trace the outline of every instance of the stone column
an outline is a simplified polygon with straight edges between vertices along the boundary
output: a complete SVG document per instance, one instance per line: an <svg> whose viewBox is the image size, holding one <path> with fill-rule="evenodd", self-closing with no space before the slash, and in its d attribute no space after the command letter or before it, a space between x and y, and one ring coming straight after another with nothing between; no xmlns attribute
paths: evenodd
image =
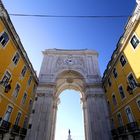
<svg viewBox="0 0 140 140"><path fill-rule="evenodd" d="M54 92L48 88L48 90L42 91L41 91L37 93L38 99L36 102L35 107L35 112L33 116L32 117L31 129L27 131L29 131L29 132L26 138L26 140L51 140L51 132L52 118L53 102L53 94Z"/></svg>
<svg viewBox="0 0 140 140"><path fill-rule="evenodd" d="M53 108L52 113L53 111L52 119L52 123L51 127L52 125L51 132L51 139L49 140L54 140L55 138L55 132L56 124L57 112L57 108L60 101L60 99L56 97L54 97L53 106Z"/></svg>
<svg viewBox="0 0 140 140"><path fill-rule="evenodd" d="M111 139L110 134L110 127L108 117L108 113L107 106L104 95L103 90L99 88L90 89L92 88L86 90L87 106L88 123L88 128L87 126L88 132L88 140L109 140Z"/></svg>
<svg viewBox="0 0 140 140"><path fill-rule="evenodd" d="M85 140L88 140L88 131L87 126L88 126L87 113L87 108L86 99L85 98L81 98L82 106L83 110L84 124Z"/></svg>

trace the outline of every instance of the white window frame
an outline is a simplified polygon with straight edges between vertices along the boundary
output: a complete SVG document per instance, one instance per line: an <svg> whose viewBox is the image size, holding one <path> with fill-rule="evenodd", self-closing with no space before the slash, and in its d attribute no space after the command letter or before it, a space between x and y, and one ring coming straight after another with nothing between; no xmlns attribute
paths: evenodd
<svg viewBox="0 0 140 140"><path fill-rule="evenodd" d="M27 97L28 95L26 91L24 93L21 101L23 105L26 103ZM26 98L24 98L24 96L26 93Z"/></svg>
<svg viewBox="0 0 140 140"><path fill-rule="evenodd" d="M111 121L111 128L114 129L115 127L114 119L112 117L110 121Z"/></svg>
<svg viewBox="0 0 140 140"><path fill-rule="evenodd" d="M17 114L15 121L15 123L14 124L18 126L22 115L21 111L20 110Z"/></svg>
<svg viewBox="0 0 140 140"><path fill-rule="evenodd" d="M123 126L125 124L123 123L123 119L121 113L119 112L117 114L118 125L119 127ZM120 120L118 119L118 115L120 115L120 118L121 118L121 123L120 123ZM121 124L122 123L122 124Z"/></svg>
<svg viewBox="0 0 140 140"><path fill-rule="evenodd" d="M25 115L23 126L23 128L27 129L29 120L30 119L26 116Z"/></svg>
<svg viewBox="0 0 140 140"><path fill-rule="evenodd" d="M139 100L140 102L140 98L139 96L136 100L136 103L139 110L140 112L140 107L138 103Z"/></svg>
<svg viewBox="0 0 140 140"><path fill-rule="evenodd" d="M112 85L111 79L109 77L107 81L108 82L108 86L111 87Z"/></svg>
<svg viewBox="0 0 140 140"><path fill-rule="evenodd" d="M112 102L115 107L116 107L118 103L117 104L117 100L114 92L112 95ZM113 96L115 96L116 102L116 104L114 104L113 100Z"/></svg>
<svg viewBox="0 0 140 140"><path fill-rule="evenodd" d="M27 71L27 67L28 66L24 65L21 71L21 76L24 77L25 77ZM26 69L24 73L23 72L23 71L26 66Z"/></svg>
<svg viewBox="0 0 140 140"><path fill-rule="evenodd" d="M130 39L130 42L129 40L131 47L134 49L132 50L136 50L140 44L140 39L136 34L135 32ZM131 41L134 36L136 36L136 37L139 41L139 43L136 47L135 49L131 43Z"/></svg>
<svg viewBox="0 0 140 140"><path fill-rule="evenodd" d="M32 81L32 76L30 75L28 79L28 86L30 86Z"/></svg>
<svg viewBox="0 0 140 140"><path fill-rule="evenodd" d="M21 85L17 82L14 89L13 93L13 97L17 98L21 88ZM16 94L15 91L15 90L17 86L18 84L19 86L19 90ZM15 95L16 95L16 96L15 97Z"/></svg>
<svg viewBox="0 0 140 140"><path fill-rule="evenodd" d="M20 55L19 52L15 52L14 57L13 55L12 61L14 64L15 65L17 65L20 59ZM16 59L17 61L16 60L16 64L15 62L13 59L15 58L18 53L19 56L18 61L16 57L15 61Z"/></svg>
<svg viewBox="0 0 140 140"><path fill-rule="evenodd" d="M0 33L0 38L5 32L8 36L8 41L7 41L5 45L4 43L4 47L1 43L0 41L0 46L3 48L5 48L9 42L10 41L10 37L7 31L4 30L4 31Z"/></svg>
<svg viewBox="0 0 140 140"><path fill-rule="evenodd" d="M124 54L121 54L120 58L119 59L120 63L123 69L123 66L124 68L127 63L126 56L125 58ZM122 55L125 61L126 61L124 65L122 65L121 60L121 59Z"/></svg>
<svg viewBox="0 0 140 140"><path fill-rule="evenodd" d="M9 80L5 83L2 83L1 84L4 88L9 82L12 77L12 75L10 71L8 70L7 69L1 79L1 83L3 81L3 79L8 71L9 75L10 73L10 78L7 79Z"/></svg>
<svg viewBox="0 0 140 140"><path fill-rule="evenodd" d="M130 106L126 106L125 109L125 112L127 117L128 123L131 123L131 121L130 121L127 113L126 111L129 107L132 117L131 115L133 121L132 122L136 121L135 120L133 113Z"/></svg>
<svg viewBox="0 0 140 140"><path fill-rule="evenodd" d="M117 69L114 67L113 71L113 75L115 79L118 77Z"/></svg>
<svg viewBox="0 0 140 140"><path fill-rule="evenodd" d="M9 105L8 103L7 108L4 115L3 120L9 122L10 122L10 120L12 113L14 109L14 108L10 103ZM8 115L8 119L4 118L6 117L6 113L8 112L8 109L10 106L11 110L9 117Z"/></svg>
<svg viewBox="0 0 140 140"><path fill-rule="evenodd" d="M121 99L122 100L126 99L126 97L123 86L121 83L118 87L118 89ZM120 87L122 87L124 95L124 97L123 99L120 93L120 89L119 91Z"/></svg>
<svg viewBox="0 0 140 140"><path fill-rule="evenodd" d="M137 82L133 73L131 71L127 76L127 80L130 87L131 87L130 83L129 82L128 77L132 74L133 77L136 83L137 83ZM134 91L137 87L136 84L135 86L132 90Z"/></svg>

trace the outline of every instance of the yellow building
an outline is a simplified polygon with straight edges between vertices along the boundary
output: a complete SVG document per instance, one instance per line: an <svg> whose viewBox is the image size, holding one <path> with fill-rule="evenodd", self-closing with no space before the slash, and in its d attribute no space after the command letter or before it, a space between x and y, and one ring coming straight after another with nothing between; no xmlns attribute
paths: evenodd
<svg viewBox="0 0 140 140"><path fill-rule="evenodd" d="M104 73L103 78L103 87L104 87L109 109L110 115L110 119L112 126L112 135L114 140L140 140L140 4L137 4L132 16L128 21L127 25L126 25L124 33L120 39L117 45L116 49L113 53L110 61L108 64L107 68Z"/></svg>
<svg viewBox="0 0 140 140"><path fill-rule="evenodd" d="M34 100L35 94L35 90L37 86L38 82L38 79L34 70L23 47L17 34L12 24L7 12L4 7L2 3L0 1L0 139L4 139L7 140L11 139L15 139L15 137L20 138L18 137L24 138L26 134L26 131L31 107Z"/></svg>

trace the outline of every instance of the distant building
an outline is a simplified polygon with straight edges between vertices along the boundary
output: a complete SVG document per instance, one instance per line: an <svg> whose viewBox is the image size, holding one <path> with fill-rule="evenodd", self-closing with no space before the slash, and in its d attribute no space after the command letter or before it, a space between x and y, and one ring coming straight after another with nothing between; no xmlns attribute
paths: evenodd
<svg viewBox="0 0 140 140"><path fill-rule="evenodd" d="M25 137L31 107L34 100L35 94L35 90L37 86L38 82L38 79L34 70L22 45L18 36L10 19L10 18L1 1L0 2L0 139L8 140L11 139L15 139L20 137L21 139Z"/></svg>
<svg viewBox="0 0 140 140"><path fill-rule="evenodd" d="M139 2L138 3L131 17L126 25L124 33L118 42L116 50L113 53L110 61L108 64L107 68L104 73L103 78L103 85L106 93L106 97L110 114L110 118L112 126L112 135L114 140L123 140L121 139L130 140L140 140L140 5L139 0L136 2Z"/></svg>

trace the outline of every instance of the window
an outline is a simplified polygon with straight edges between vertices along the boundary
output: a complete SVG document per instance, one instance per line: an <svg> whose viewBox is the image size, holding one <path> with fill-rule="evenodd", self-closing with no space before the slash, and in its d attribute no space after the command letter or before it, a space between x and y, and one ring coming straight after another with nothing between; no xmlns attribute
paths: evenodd
<svg viewBox="0 0 140 140"><path fill-rule="evenodd" d="M8 106L8 108L3 119L3 120L8 121L9 121L11 113L12 113L13 108L10 106Z"/></svg>
<svg viewBox="0 0 140 140"><path fill-rule="evenodd" d="M24 93L22 100L22 104L26 104L25 103L27 97L27 93Z"/></svg>
<svg viewBox="0 0 140 140"><path fill-rule="evenodd" d="M7 33L5 32L3 32L0 36L0 45L1 43L2 47L5 47L9 40L9 37Z"/></svg>
<svg viewBox="0 0 140 140"><path fill-rule="evenodd" d="M30 85L32 80L32 76L30 76L28 80L28 85Z"/></svg>
<svg viewBox="0 0 140 140"><path fill-rule="evenodd" d="M138 46L139 42L138 38L137 38L135 34L130 41L130 42L134 49Z"/></svg>
<svg viewBox="0 0 140 140"><path fill-rule="evenodd" d="M20 57L18 52L17 51L12 60L15 65L18 63Z"/></svg>
<svg viewBox="0 0 140 140"><path fill-rule="evenodd" d="M32 90L32 94L35 94L36 90L36 86L35 83Z"/></svg>
<svg viewBox="0 0 140 140"><path fill-rule="evenodd" d="M114 129L115 127L114 123L114 119L112 117L111 122L111 128Z"/></svg>
<svg viewBox="0 0 140 140"><path fill-rule="evenodd" d="M126 109L126 114L129 122L134 122L134 119L131 111L129 107L127 108Z"/></svg>
<svg viewBox="0 0 140 140"><path fill-rule="evenodd" d="M136 102L137 102L137 105L140 111L140 98L138 98Z"/></svg>
<svg viewBox="0 0 140 140"><path fill-rule="evenodd" d="M111 86L111 81L112 80L108 79L108 85Z"/></svg>
<svg viewBox="0 0 140 140"><path fill-rule="evenodd" d="M26 128L27 130L28 123L28 119L29 118L25 117L24 124L23 123L23 128Z"/></svg>
<svg viewBox="0 0 140 140"><path fill-rule="evenodd" d="M4 76L3 77L3 78L0 83L1 83L5 88L7 84L8 84L11 77L11 74L7 71L6 71Z"/></svg>
<svg viewBox="0 0 140 140"><path fill-rule="evenodd" d="M117 104L116 98L114 94L112 97L113 104L116 106Z"/></svg>
<svg viewBox="0 0 140 140"><path fill-rule="evenodd" d="M15 125L18 125L21 117L21 113L19 112L18 112L15 123Z"/></svg>
<svg viewBox="0 0 140 140"><path fill-rule="evenodd" d="M129 84L132 90L136 87L136 82L132 74L133 73L129 74L128 79Z"/></svg>
<svg viewBox="0 0 140 140"><path fill-rule="evenodd" d="M120 113L117 114L118 122L119 127L123 126L123 123L122 118Z"/></svg>
<svg viewBox="0 0 140 140"><path fill-rule="evenodd" d="M125 96L124 91L122 86L119 86L119 92L122 100L123 98L124 100Z"/></svg>
<svg viewBox="0 0 140 140"><path fill-rule="evenodd" d="M116 68L113 69L113 74L116 79L118 75L117 72Z"/></svg>
<svg viewBox="0 0 140 140"><path fill-rule="evenodd" d="M124 56L122 55L121 54L120 60L122 67L126 64L126 60Z"/></svg>
<svg viewBox="0 0 140 140"><path fill-rule="evenodd" d="M29 105L29 110L31 110L33 102L30 98Z"/></svg>
<svg viewBox="0 0 140 140"><path fill-rule="evenodd" d="M17 83L13 94L14 97L17 97L20 89L20 85L18 84Z"/></svg>
<svg viewBox="0 0 140 140"><path fill-rule="evenodd" d="M111 110L110 103L109 101L107 102L109 114L111 114Z"/></svg>
<svg viewBox="0 0 140 140"><path fill-rule="evenodd" d="M21 74L24 78L27 68L25 65L22 70Z"/></svg>
<svg viewBox="0 0 140 140"><path fill-rule="evenodd" d="M32 102L33 104L32 100L30 100L29 105L31 108L32 106Z"/></svg>

